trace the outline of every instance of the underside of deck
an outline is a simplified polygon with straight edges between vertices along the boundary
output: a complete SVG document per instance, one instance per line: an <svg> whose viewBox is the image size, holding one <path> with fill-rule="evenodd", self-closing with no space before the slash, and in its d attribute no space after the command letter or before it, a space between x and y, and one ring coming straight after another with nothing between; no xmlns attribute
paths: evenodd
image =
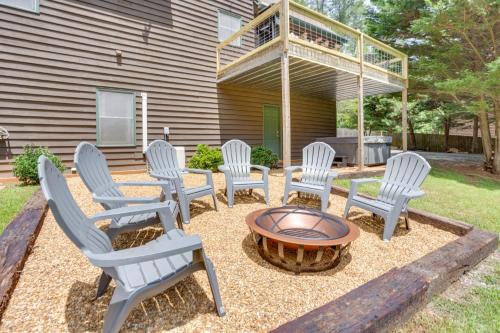
<svg viewBox="0 0 500 333"><path fill-rule="evenodd" d="M293 51L289 53L290 61L289 67L290 75L290 92L294 94L309 96L337 101L358 98L357 79L359 75L354 67L348 68L345 63L338 61L335 65L335 59L329 54L330 63L321 62L296 55ZM255 89L276 90L281 90L281 55L278 48L274 50L268 50L245 61L230 67L219 76L218 81L220 85L236 85ZM369 67L365 67L363 90L365 96L403 91L404 82L395 78L389 74L385 74Z"/></svg>

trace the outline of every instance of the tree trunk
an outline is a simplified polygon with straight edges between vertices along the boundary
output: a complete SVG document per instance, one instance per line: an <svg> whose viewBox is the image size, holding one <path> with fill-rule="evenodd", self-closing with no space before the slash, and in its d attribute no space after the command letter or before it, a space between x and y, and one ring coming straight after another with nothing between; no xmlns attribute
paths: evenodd
<svg viewBox="0 0 500 333"><path fill-rule="evenodd" d="M482 140L483 150L485 160L484 165L485 170L492 170L492 158L493 154L490 130L489 131L488 113L483 109L479 111L479 122Z"/></svg>
<svg viewBox="0 0 500 333"><path fill-rule="evenodd" d="M470 152L472 153L476 153L478 150L478 137L479 123L479 119L477 115L475 115L473 119L473 132L472 143Z"/></svg>
<svg viewBox="0 0 500 333"><path fill-rule="evenodd" d="M444 151L447 152L448 152L449 148L449 140L450 124L450 120L447 118L445 118L444 121L444 139L445 141L444 146L445 144Z"/></svg>
<svg viewBox="0 0 500 333"><path fill-rule="evenodd" d="M500 108L497 106L495 106L495 110L494 114L495 118L495 131L496 135L495 142L494 153L493 168L492 169L493 173L500 173Z"/></svg>
<svg viewBox="0 0 500 333"><path fill-rule="evenodd" d="M408 123L410 138L410 150L416 150L417 148L416 142L416 138L414 130L413 124L410 118L408 118Z"/></svg>

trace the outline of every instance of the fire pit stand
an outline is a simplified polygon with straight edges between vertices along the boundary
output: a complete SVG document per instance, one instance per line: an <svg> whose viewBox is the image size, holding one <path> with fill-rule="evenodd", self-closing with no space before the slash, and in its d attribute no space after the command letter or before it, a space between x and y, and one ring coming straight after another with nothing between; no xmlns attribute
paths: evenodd
<svg viewBox="0 0 500 333"><path fill-rule="evenodd" d="M315 272L330 269L338 265L342 257L348 253L352 241L359 237L359 231L358 227L342 218L313 209L296 206L286 206L277 208L259 210L251 213L246 218L246 222L250 229L254 240L257 245L259 254L266 260L274 265L296 273L305 272Z"/></svg>

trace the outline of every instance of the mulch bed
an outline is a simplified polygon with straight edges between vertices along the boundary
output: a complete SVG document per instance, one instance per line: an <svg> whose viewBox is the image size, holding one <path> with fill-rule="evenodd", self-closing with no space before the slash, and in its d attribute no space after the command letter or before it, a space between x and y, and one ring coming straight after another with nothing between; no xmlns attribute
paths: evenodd
<svg viewBox="0 0 500 333"><path fill-rule="evenodd" d="M163 293L144 302L130 314L124 328L131 331L169 331L182 332L205 331L241 331L264 332L279 326L344 295L369 281L408 264L458 239L458 235L436 228L432 225L413 222L411 232L399 227L390 243L381 241L383 225L368 213L353 209L349 219L361 228L360 238L353 243L349 255L334 269L319 273L304 273L298 276L271 265L259 256L243 219L251 211L265 207L262 196L257 190L251 195L238 195L233 209L228 208L223 194L224 182L222 174L215 174L214 178L219 204L219 212L214 211L209 196L192 204L192 221L186 228L187 232L200 234L208 256L213 260L216 268L223 301L228 315L222 319L216 316L207 279L203 272L198 272ZM0 326L0 331L101 331L104 314L112 293L112 287L102 298L93 301L100 271L89 264L85 258L63 234L49 212L46 218L32 254L28 259ZM160 235L162 231L158 226L120 236L115 243L116 248L136 246ZM92 214L102 210L92 200L79 178L70 178L68 182L72 192L86 214ZM280 206L284 182L282 175L274 174L270 176L271 206ZM341 215L345 204L345 197L331 195L329 213ZM148 175L122 175L114 177L120 181L148 179ZM317 200L300 200L293 196L288 203L320 206ZM154 189L140 189L129 192L134 196L155 194ZM187 185L203 182L203 177L188 176Z"/></svg>

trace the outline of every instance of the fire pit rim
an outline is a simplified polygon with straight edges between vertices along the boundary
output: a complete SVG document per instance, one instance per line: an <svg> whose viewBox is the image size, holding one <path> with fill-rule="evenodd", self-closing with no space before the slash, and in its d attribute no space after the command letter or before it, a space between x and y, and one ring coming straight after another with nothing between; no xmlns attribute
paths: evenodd
<svg viewBox="0 0 500 333"><path fill-rule="evenodd" d="M343 245L351 242L359 237L360 233L359 227L351 222L342 217L327 213L323 213L335 217L333 218L339 219L348 227L349 231L345 236L334 239L307 239L291 237L276 233L260 227L256 222L257 218L266 211L277 208L290 209L297 209L299 206L288 205L281 207L276 207L260 209L252 212L246 216L245 220L249 228L255 232L270 239L272 239L299 246L319 246L326 247L338 245ZM300 207L301 209L312 210L311 208Z"/></svg>

